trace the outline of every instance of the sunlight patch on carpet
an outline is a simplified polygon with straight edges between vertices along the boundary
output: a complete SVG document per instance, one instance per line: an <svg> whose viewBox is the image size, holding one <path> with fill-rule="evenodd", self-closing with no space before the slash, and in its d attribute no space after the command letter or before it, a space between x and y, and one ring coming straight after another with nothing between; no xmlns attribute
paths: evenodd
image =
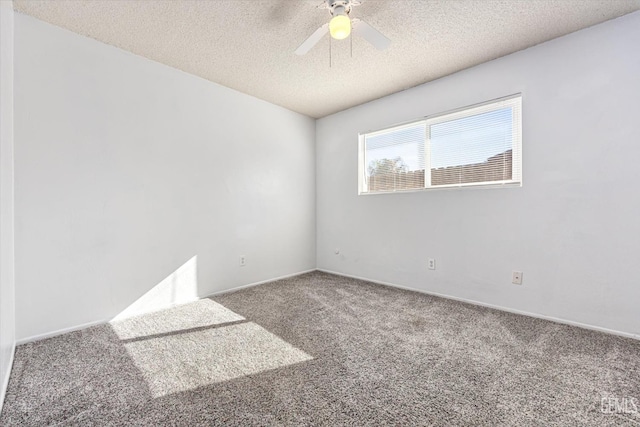
<svg viewBox="0 0 640 427"><path fill-rule="evenodd" d="M203 299L187 304L181 305L168 309L125 319L110 322L111 326L121 340L126 340L183 331L191 329L217 325L245 320L245 318L210 299Z"/></svg>
<svg viewBox="0 0 640 427"><path fill-rule="evenodd" d="M253 322L243 323L131 342L125 345L127 352L143 375L153 396L159 397L174 393L182 392L200 387L311 360L311 356L296 348Z"/></svg>

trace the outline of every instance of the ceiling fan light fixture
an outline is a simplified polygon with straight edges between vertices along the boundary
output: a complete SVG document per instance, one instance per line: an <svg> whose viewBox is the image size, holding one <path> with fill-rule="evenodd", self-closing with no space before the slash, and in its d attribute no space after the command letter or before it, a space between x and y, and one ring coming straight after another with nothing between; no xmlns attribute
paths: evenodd
<svg viewBox="0 0 640 427"><path fill-rule="evenodd" d="M362 37L377 49L382 50L386 49L391 41L385 36L373 27L360 19L356 18L351 19L349 15L353 7L361 5L361 0L325 0L322 6L317 6L318 9L325 9L329 10L332 17L329 22L322 25L311 34L295 51L295 55L304 55L312 48L329 32L331 38L341 40L353 35Z"/></svg>
<svg viewBox="0 0 640 427"><path fill-rule="evenodd" d="M347 38L351 32L351 26L352 26L350 18L345 14L336 14L331 20L329 24L329 29L331 37L335 39L340 40Z"/></svg>

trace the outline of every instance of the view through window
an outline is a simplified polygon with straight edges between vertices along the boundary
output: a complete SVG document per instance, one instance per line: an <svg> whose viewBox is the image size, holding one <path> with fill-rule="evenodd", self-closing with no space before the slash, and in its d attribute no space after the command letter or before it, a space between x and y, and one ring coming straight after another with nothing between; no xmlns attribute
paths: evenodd
<svg viewBox="0 0 640 427"><path fill-rule="evenodd" d="M360 135L360 193L376 193L414 190L439 187L457 187L473 185L500 185L521 183L521 97L518 95L407 124Z"/></svg>

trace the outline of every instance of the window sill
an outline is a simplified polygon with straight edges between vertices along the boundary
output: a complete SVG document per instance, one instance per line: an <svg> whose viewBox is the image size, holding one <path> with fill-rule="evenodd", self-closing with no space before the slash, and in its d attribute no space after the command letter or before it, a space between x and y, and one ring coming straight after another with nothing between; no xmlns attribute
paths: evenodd
<svg viewBox="0 0 640 427"><path fill-rule="evenodd" d="M522 182L518 181L517 182L511 181L506 182L494 183L464 184L443 185L416 189L414 189L387 191L365 192L359 192L358 195L361 196L386 195L391 194L396 194L415 193L445 190L452 191L450 190L473 189L488 189L511 188L515 188L522 187Z"/></svg>

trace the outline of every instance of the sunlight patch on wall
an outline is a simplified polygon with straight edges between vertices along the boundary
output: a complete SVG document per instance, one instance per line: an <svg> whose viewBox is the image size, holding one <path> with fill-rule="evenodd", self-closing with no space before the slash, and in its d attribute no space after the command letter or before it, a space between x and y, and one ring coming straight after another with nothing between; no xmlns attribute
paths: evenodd
<svg viewBox="0 0 640 427"><path fill-rule="evenodd" d="M197 299L197 254L139 298L115 317L114 320L118 320L164 309L178 304L182 304L193 301Z"/></svg>
<svg viewBox="0 0 640 427"><path fill-rule="evenodd" d="M158 397L185 391L212 384L312 360L311 356L284 341L253 322L246 322L241 324L223 325L193 332L176 333L159 337L133 341L125 344L126 350L144 377L153 396Z"/></svg>

